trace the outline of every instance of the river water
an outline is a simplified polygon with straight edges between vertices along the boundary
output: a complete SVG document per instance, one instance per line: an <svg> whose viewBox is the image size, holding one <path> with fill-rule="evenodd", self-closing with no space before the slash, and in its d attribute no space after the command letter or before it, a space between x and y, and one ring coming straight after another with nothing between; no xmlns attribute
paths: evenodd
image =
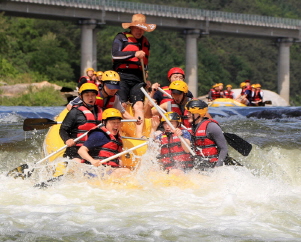
<svg viewBox="0 0 301 242"><path fill-rule="evenodd" d="M245 166L241 167L222 167L206 174L191 173L181 176L166 175L159 171L153 161L154 154L150 151L143 157L140 168L128 178L105 182L93 179L66 179L56 183L46 189L40 189L32 186L37 182L35 176L24 180L6 176L8 171L24 163L32 164L44 157L42 153L42 144L47 130L23 132L22 128L24 118L54 118L64 107L0 107L0 194L0 241L301 241L301 153L300 149L301 139L301 121L298 115L300 109L296 107L238 108L210 108L209 111L221 125L225 132L234 133L253 144L253 150L246 158L229 146L229 154ZM266 119L250 118L246 116L258 112L264 112ZM296 115L287 115L288 109ZM277 113L277 118L270 118Z"/></svg>

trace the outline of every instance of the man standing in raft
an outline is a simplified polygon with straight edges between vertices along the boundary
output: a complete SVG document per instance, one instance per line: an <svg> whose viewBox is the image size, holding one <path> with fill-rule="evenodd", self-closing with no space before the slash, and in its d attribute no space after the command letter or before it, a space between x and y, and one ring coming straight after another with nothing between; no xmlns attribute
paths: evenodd
<svg viewBox="0 0 301 242"><path fill-rule="evenodd" d="M144 95L140 88L146 84L144 82L143 69L147 69L148 65L148 60L150 53L150 44L145 36L143 36L145 32L151 32L156 29L156 24L146 24L146 17L142 14L136 14L132 16L132 23L122 23L122 27L125 29L130 28L130 32L126 32L118 33L113 42L112 49L113 69L119 73L121 79L120 86L118 93L125 108L127 101L132 103L135 113L135 118L141 117L144 121L144 113L143 109ZM143 125L140 125L135 135L140 138L142 135ZM150 87L150 81L147 84ZM142 62L144 66L142 69Z"/></svg>

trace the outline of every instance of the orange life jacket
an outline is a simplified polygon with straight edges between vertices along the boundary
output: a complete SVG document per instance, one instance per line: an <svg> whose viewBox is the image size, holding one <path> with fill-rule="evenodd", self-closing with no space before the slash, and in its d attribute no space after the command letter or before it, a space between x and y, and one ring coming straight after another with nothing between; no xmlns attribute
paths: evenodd
<svg viewBox="0 0 301 242"><path fill-rule="evenodd" d="M143 59L144 65L147 66L148 62L150 45L146 37L142 36L142 42L141 46L140 44L137 40L131 33L127 32L123 32L123 33L127 40L126 44L122 51L124 52L131 51L137 51L141 50L145 52L145 56ZM142 70L141 65L139 58L138 58L134 56L125 60L113 60L116 64L121 63L115 68L118 69L138 69L138 68Z"/></svg>
<svg viewBox="0 0 301 242"><path fill-rule="evenodd" d="M207 119L207 118L200 122L197 126L195 132L191 135L193 136L192 140L194 140L194 145L195 153L199 156L201 156L205 158L208 158L210 162L216 162L218 159L219 152L216 144L214 140L209 139L206 134L207 126L210 122L214 122L218 124L218 122L212 119Z"/></svg>
<svg viewBox="0 0 301 242"><path fill-rule="evenodd" d="M165 133L162 134L161 143L161 152L159 156L160 161L159 162L163 165L164 169L168 170L174 168L193 168L193 162L190 153L186 153L182 147L181 144L180 140L178 136L172 133L169 136Z"/></svg>
<svg viewBox="0 0 301 242"><path fill-rule="evenodd" d="M88 109L84 106L83 105L76 107L75 105L74 108L76 108L81 111L84 115L86 119L86 123L78 126L76 132L78 137L95 127L102 121L102 110L101 108L97 106L97 118L95 118L94 114ZM86 141L88 137L87 135L82 138L76 143L76 146L82 146L85 141Z"/></svg>

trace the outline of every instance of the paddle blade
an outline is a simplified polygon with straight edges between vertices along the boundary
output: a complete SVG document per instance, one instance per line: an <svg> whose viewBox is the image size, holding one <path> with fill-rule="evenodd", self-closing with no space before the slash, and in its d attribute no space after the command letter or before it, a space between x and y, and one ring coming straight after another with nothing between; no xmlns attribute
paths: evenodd
<svg viewBox="0 0 301 242"><path fill-rule="evenodd" d="M252 149L252 145L240 137L235 134L229 133L224 133L224 135L229 145L235 149L237 151L244 156L248 156Z"/></svg>
<svg viewBox="0 0 301 242"><path fill-rule="evenodd" d="M15 179L19 177L22 177L20 178L24 179L31 176L31 175L33 171L33 169L28 171L29 167L27 164L23 164L14 169L8 172L7 176L10 176L15 178Z"/></svg>
<svg viewBox="0 0 301 242"><path fill-rule="evenodd" d="M58 123L54 121L46 118L27 118L26 120L25 118L23 125L23 129L24 131L37 130L45 129L51 127L51 126L56 124Z"/></svg>

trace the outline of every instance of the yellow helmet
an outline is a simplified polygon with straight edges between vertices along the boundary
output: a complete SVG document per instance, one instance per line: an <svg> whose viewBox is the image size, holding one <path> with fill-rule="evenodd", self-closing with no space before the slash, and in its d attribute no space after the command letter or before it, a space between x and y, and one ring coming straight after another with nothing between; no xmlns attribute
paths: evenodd
<svg viewBox="0 0 301 242"><path fill-rule="evenodd" d="M219 86L223 86L225 84L221 83L216 84Z"/></svg>
<svg viewBox="0 0 301 242"><path fill-rule="evenodd" d="M256 88L257 86L257 84L252 84L251 86L252 88Z"/></svg>
<svg viewBox="0 0 301 242"><path fill-rule="evenodd" d="M102 120L113 119L122 119L122 115L120 111L117 109L113 108L109 108L105 110L104 110L102 114Z"/></svg>
<svg viewBox="0 0 301 242"><path fill-rule="evenodd" d="M245 87L246 85L245 81L244 83L243 81L240 85L241 88Z"/></svg>
<svg viewBox="0 0 301 242"><path fill-rule="evenodd" d="M102 76L102 81L112 81L117 82L115 81L119 82L120 81L120 77L118 73L114 71L108 70L110 71L105 71Z"/></svg>
<svg viewBox="0 0 301 242"><path fill-rule="evenodd" d="M96 85L92 83L85 83L82 85L81 86L79 90L79 94L81 95L86 92L96 92L94 93L98 94L98 89Z"/></svg>
<svg viewBox="0 0 301 242"><path fill-rule="evenodd" d="M256 84L256 88L261 88L261 85L260 84Z"/></svg>
<svg viewBox="0 0 301 242"><path fill-rule="evenodd" d="M219 85L220 84L216 83L211 87L214 88L219 87Z"/></svg>
<svg viewBox="0 0 301 242"><path fill-rule="evenodd" d="M208 111L208 104L201 100L197 99L192 99L186 104L185 109L191 113L194 114L198 114L202 117L204 117Z"/></svg>
<svg viewBox="0 0 301 242"><path fill-rule="evenodd" d="M188 93L188 86L184 81L178 80L177 81L173 81L169 86L170 91L171 90L175 90L185 93L185 94Z"/></svg>
<svg viewBox="0 0 301 242"><path fill-rule="evenodd" d="M173 121L181 122L181 118L179 114L175 112L167 112L163 115L168 119L166 120ZM164 122L165 122L165 120L162 116L161 121Z"/></svg>
<svg viewBox="0 0 301 242"><path fill-rule="evenodd" d="M86 74L88 71L93 71L94 73L94 69L90 67L91 68L87 68L86 70Z"/></svg>
<svg viewBox="0 0 301 242"><path fill-rule="evenodd" d="M227 86L226 84L226 88L229 88L227 87L232 88L232 85L228 84Z"/></svg>
<svg viewBox="0 0 301 242"><path fill-rule="evenodd" d="M103 74L103 72L102 71L98 71L97 73L96 71L96 76L102 76Z"/></svg>

